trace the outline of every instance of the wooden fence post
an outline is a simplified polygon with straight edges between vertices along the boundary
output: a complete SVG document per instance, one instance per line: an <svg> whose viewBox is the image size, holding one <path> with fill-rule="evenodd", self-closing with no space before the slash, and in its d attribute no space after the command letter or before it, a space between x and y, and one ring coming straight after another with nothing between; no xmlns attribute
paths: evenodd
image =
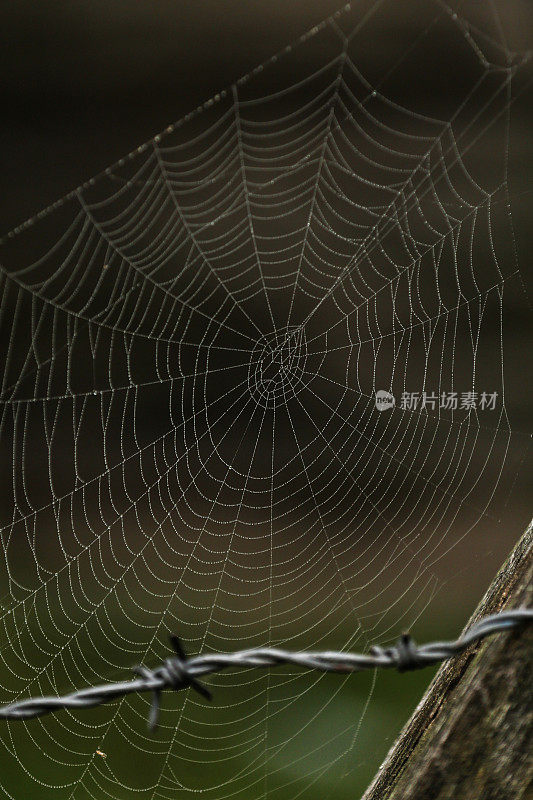
<svg viewBox="0 0 533 800"><path fill-rule="evenodd" d="M496 635L471 648L461 657L446 663L441 667L411 718L396 741L362 800L524 800L533 796L533 680L532 659L533 629L525 628L509 633ZM494 580L468 623L467 628L481 617L508 608L533 605L533 523L531 523Z"/></svg>

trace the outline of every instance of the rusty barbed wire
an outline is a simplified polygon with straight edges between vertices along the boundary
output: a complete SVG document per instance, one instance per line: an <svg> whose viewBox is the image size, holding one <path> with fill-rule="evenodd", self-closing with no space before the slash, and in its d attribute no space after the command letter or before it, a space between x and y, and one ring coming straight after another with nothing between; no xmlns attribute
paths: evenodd
<svg viewBox="0 0 533 800"><path fill-rule="evenodd" d="M367 654L329 651L321 652L292 652L275 648L258 648L241 650L233 653L211 653L188 657L177 636L170 636L175 655L165 660L163 664L153 669L142 665L132 668L138 679L86 688L62 697L46 697L23 699L0 707L0 718L15 720L26 720L62 710L95 707L132 693L152 692L153 696L148 725L151 732L157 727L161 692L168 689L177 690L191 688L210 701L212 694L197 678L232 668L267 668L289 664L308 669L326 672L349 673L375 668L386 669L395 668L401 672L421 669L460 655L471 645L497 632L503 632L533 622L533 609L513 609L485 617L473 625L465 634L455 641L439 641L418 646L408 633L403 635L393 647L372 646Z"/></svg>

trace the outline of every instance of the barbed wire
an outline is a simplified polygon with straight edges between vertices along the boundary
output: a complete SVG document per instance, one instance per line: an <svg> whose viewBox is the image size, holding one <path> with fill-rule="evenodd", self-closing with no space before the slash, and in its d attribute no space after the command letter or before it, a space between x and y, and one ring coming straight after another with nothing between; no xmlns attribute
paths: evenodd
<svg viewBox="0 0 533 800"><path fill-rule="evenodd" d="M210 692L197 678L231 668L265 668L291 664L307 669L338 673L350 673L368 669L396 669L401 672L421 669L460 655L471 645L497 632L503 632L533 622L533 609L513 609L482 618L456 641L439 641L418 646L409 634L404 634L393 647L372 646L367 654L328 651L322 652L292 652L275 648L246 649L232 653L211 653L188 657L178 637L170 636L175 655L165 660L163 664L153 669L142 665L132 668L138 679L86 688L62 697L45 697L24 699L0 707L0 719L26 720L62 710L95 707L132 693L152 692L152 703L148 723L151 732L157 727L161 692L168 689L177 690L192 688L209 701L213 698Z"/></svg>

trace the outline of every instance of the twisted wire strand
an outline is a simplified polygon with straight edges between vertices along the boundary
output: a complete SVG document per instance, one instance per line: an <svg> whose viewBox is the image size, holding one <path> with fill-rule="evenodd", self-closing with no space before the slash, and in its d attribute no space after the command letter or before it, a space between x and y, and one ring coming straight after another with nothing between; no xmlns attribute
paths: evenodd
<svg viewBox="0 0 533 800"><path fill-rule="evenodd" d="M139 692L152 692L152 703L148 723L149 729L154 730L157 725L161 692L167 689L179 690L191 687L206 699L212 700L211 693L197 678L231 668L266 668L289 664L308 669L326 672L349 673L375 668L386 669L395 668L400 672L420 669L458 656L475 643L494 633L507 631L533 622L533 609L522 608L505 611L485 617L476 623L462 636L454 641L440 641L419 645L408 634L404 634L394 646L385 648L377 646L371 647L368 654L330 651L320 652L292 652L275 648L248 649L222 654L211 653L188 657L176 635L169 638L176 654L154 669L141 665L132 670L140 677L134 680L107 684L83 689L62 697L46 697L25 699L0 707L0 718L15 720L26 720L64 709L73 709L95 707L126 695Z"/></svg>

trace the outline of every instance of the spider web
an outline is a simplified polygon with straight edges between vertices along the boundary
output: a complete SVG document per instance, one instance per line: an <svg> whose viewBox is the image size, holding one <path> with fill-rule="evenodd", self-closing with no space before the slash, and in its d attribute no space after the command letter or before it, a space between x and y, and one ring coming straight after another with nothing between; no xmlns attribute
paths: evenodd
<svg viewBox="0 0 533 800"><path fill-rule="evenodd" d="M177 632L191 652L282 644L292 648L361 648L387 643L420 616L469 551L472 532L498 519L523 455L524 438L507 413L503 321L521 286L511 225L507 174L509 115L520 58L508 50L498 31L481 31L443 3L422 4L407 42L391 44L392 57L370 78L358 69L358 52L376 39L390 8L384 1L345 7L277 55L102 174L6 236L2 243L2 351L1 428L8 497L2 511L2 700L59 692L120 677L136 662L156 663L168 655L168 632ZM209 707L188 692L165 696L157 735L146 733L147 697L129 697L101 708L1 726L5 774L0 783L8 798L184 798L199 792L208 800L231 797L323 797L352 765L375 679L317 675L284 669L221 674L209 679L216 701ZM463 76L446 117L434 112L427 91L417 109L401 102L403 84L423 67L434 86L454 56ZM495 408L400 407L403 393L497 393ZM341 703L348 681L366 681L366 696L355 709ZM374 400L378 389L393 394L396 406L380 413ZM444 35L450 51L432 45Z"/></svg>

